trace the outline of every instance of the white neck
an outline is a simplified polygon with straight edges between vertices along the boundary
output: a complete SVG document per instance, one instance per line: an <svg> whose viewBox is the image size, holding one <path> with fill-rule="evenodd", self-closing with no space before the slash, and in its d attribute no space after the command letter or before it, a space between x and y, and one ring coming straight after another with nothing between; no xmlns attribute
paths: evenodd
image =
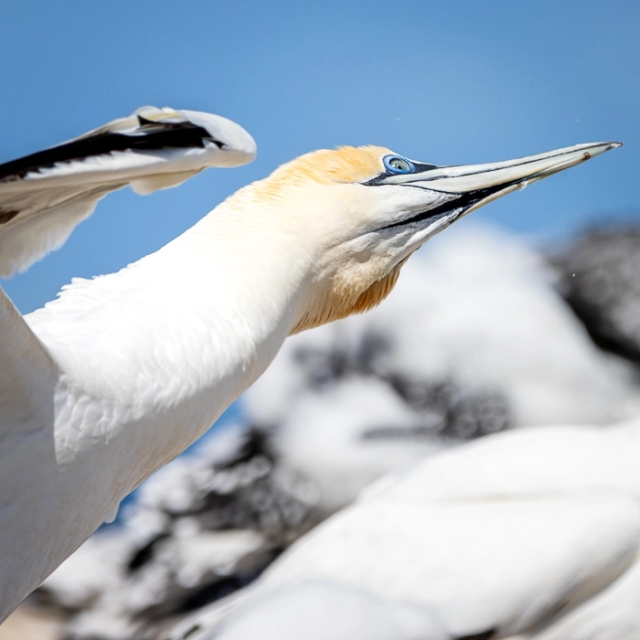
<svg viewBox="0 0 640 640"><path fill-rule="evenodd" d="M0 439L4 499L13 506L0 512L0 564L4 584L0 584L0 621L107 518L123 497L158 468L179 454L205 432L221 413L263 372L302 313L316 254L303 229L286 228L301 223L301 216L275 215L274 204L258 207L241 191L172 243L118 273L91 280L74 282L58 299L25 318L59 368L35 387L29 409L10 426L15 437Z"/></svg>
<svg viewBox="0 0 640 640"><path fill-rule="evenodd" d="M69 471L79 465L101 466L108 475L104 481L119 499L160 466L173 458L203 434L219 416L267 367L300 315L302 291L314 260L311 241L305 246L304 236L286 229L274 229L274 215L268 208L257 209L236 196L215 209L199 223L164 248L116 274L74 284L56 301L27 318L64 373L56 390L55 447L58 464ZM78 406L89 401L92 410L86 415L78 412Z"/></svg>

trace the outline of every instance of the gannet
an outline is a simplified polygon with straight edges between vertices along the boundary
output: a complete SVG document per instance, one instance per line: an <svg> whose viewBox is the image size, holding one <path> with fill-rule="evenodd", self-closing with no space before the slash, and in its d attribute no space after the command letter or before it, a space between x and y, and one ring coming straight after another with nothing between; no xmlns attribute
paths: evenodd
<svg viewBox="0 0 640 640"><path fill-rule="evenodd" d="M264 601L275 600L270 626L272 637L286 637L287 628L301 626L305 620L292 620L296 592L310 582L330 582L348 589L361 589L391 607L410 606L435 617L450 638L533 640L627 640L640 637L640 467L640 419L604 428L591 426L550 426L515 430L492 435L434 456L401 477L381 480L355 503L330 518L295 543L267 569L253 585L183 621L171 636L172 640L248 640L255 636ZM327 603L322 613L330 619L332 606Z"/></svg>
<svg viewBox="0 0 640 640"><path fill-rule="evenodd" d="M282 166L268 177L241 189L167 246L118 272L89 280L73 280L53 302L23 318L4 294L0 300L0 362L0 420L5 435L0 443L0 574L0 621L117 509L120 500L148 476L199 438L230 403L264 371L288 335L372 308L392 290L403 264L426 240L484 204L620 145L607 142L584 144L514 160L476 165L444 166L416 162L378 146L315 151ZM44 251L27 244L7 262L15 270ZM137 169L130 169L120 179L141 177ZM55 244L69 231L66 218Z"/></svg>

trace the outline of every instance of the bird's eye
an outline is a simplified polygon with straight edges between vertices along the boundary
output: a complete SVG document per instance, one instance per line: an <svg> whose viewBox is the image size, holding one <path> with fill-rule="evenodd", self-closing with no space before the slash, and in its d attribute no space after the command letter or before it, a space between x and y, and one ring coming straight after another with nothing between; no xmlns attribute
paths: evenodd
<svg viewBox="0 0 640 640"><path fill-rule="evenodd" d="M410 173L415 171L415 167L408 159L398 156L386 156L383 160L384 164L388 171L398 174Z"/></svg>

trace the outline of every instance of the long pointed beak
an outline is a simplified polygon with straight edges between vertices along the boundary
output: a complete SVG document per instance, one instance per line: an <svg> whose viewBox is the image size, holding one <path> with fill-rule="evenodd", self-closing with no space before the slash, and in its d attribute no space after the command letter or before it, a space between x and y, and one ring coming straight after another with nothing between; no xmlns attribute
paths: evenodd
<svg viewBox="0 0 640 640"><path fill-rule="evenodd" d="M397 177L414 178L418 182L430 183L429 188L455 193L463 193L500 186L528 183L536 181L563 170L572 167L609 150L621 146L620 142L601 142L581 144L544 153L501 162L473 165L444 166L428 170L423 173L412 174Z"/></svg>
<svg viewBox="0 0 640 640"><path fill-rule="evenodd" d="M568 168L572 167L609 150L622 146L620 142L600 142L582 144L559 149L549 152L501 162L471 165L440 166L426 165L415 162L415 172L388 176L381 183L386 184L395 184L441 192L458 197L430 211L429 216L450 211L456 219L500 197Z"/></svg>

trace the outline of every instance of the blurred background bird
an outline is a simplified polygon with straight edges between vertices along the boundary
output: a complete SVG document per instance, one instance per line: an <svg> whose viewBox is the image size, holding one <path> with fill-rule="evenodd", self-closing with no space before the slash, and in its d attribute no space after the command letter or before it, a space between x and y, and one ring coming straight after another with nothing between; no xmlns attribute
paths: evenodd
<svg viewBox="0 0 640 640"><path fill-rule="evenodd" d="M542 427L494 435L435 456L393 481L388 479L373 487L354 504L327 520L292 546L249 588L187 621L173 638L249 638L259 636L264 621L257 613L264 603L260 601L287 587L290 592L276 596L268 628L273 638L306 637L305 631L288 637L289 619L303 625L303 614L296 615L294 602L309 581L327 581L362 591L390 606L421 606L425 616L434 615L448 638L609 638L613 640L636 637L640 631L636 611L640 600L637 557L640 546L640 504L637 466L640 423L636 420L606 430L589 427ZM369 634L363 629L350 636L365 639ZM432 637L424 631L407 637ZM351 612L339 613L347 621ZM328 608L319 600L317 608Z"/></svg>
<svg viewBox="0 0 640 640"><path fill-rule="evenodd" d="M638 126L630 106L637 102L638 47L633 29L638 9L631 3L583 3L580 12L543 1L536 14L503 2L461 3L455 14L443 6L403 5L408 11L390 11L382 3L365 14L357 4L338 3L312 9L284 2L269 8L176 7L155 3L153 23L147 6L127 7L126 23L113 12L72 5L63 10L41 5L37 12L17 4L3 6L3 88L13 96L0 107L14 127L5 132L2 161L53 144L145 103L179 104L226 114L246 125L263 149L256 163L224 174L204 173L179 188L134 201L127 190L110 195L95 214L74 232L64 250L3 285L24 313L41 306L75 275L88 277L117 269L164 244L237 188L306 149L380 140L412 157L436 158L445 162L506 157L590 139L623 139L627 145L616 154L475 213L476 221L501 225L500 232L466 222L433 240L416 264L408 263L396 290L377 314L294 337L259 388L226 416L226 447L205 443L143 489L125 517L82 548L84 573L70 562L39 597L61 609L72 614L73 633L150 634L248 582L283 548L380 474L409 467L427 455L494 431L541 424L610 424L635 414L636 372L633 348L637 245L634 223L639 193L635 175ZM334 586L357 607L383 606L376 595ZM299 603L325 600L326 582L304 587ZM585 223L601 226L572 240ZM427 343L435 361L424 358L421 345ZM176 549L194 549L187 563ZM104 36L85 25L104 24ZM304 442L322 426L325 436ZM601 228L608 221L620 220L614 228Z"/></svg>

